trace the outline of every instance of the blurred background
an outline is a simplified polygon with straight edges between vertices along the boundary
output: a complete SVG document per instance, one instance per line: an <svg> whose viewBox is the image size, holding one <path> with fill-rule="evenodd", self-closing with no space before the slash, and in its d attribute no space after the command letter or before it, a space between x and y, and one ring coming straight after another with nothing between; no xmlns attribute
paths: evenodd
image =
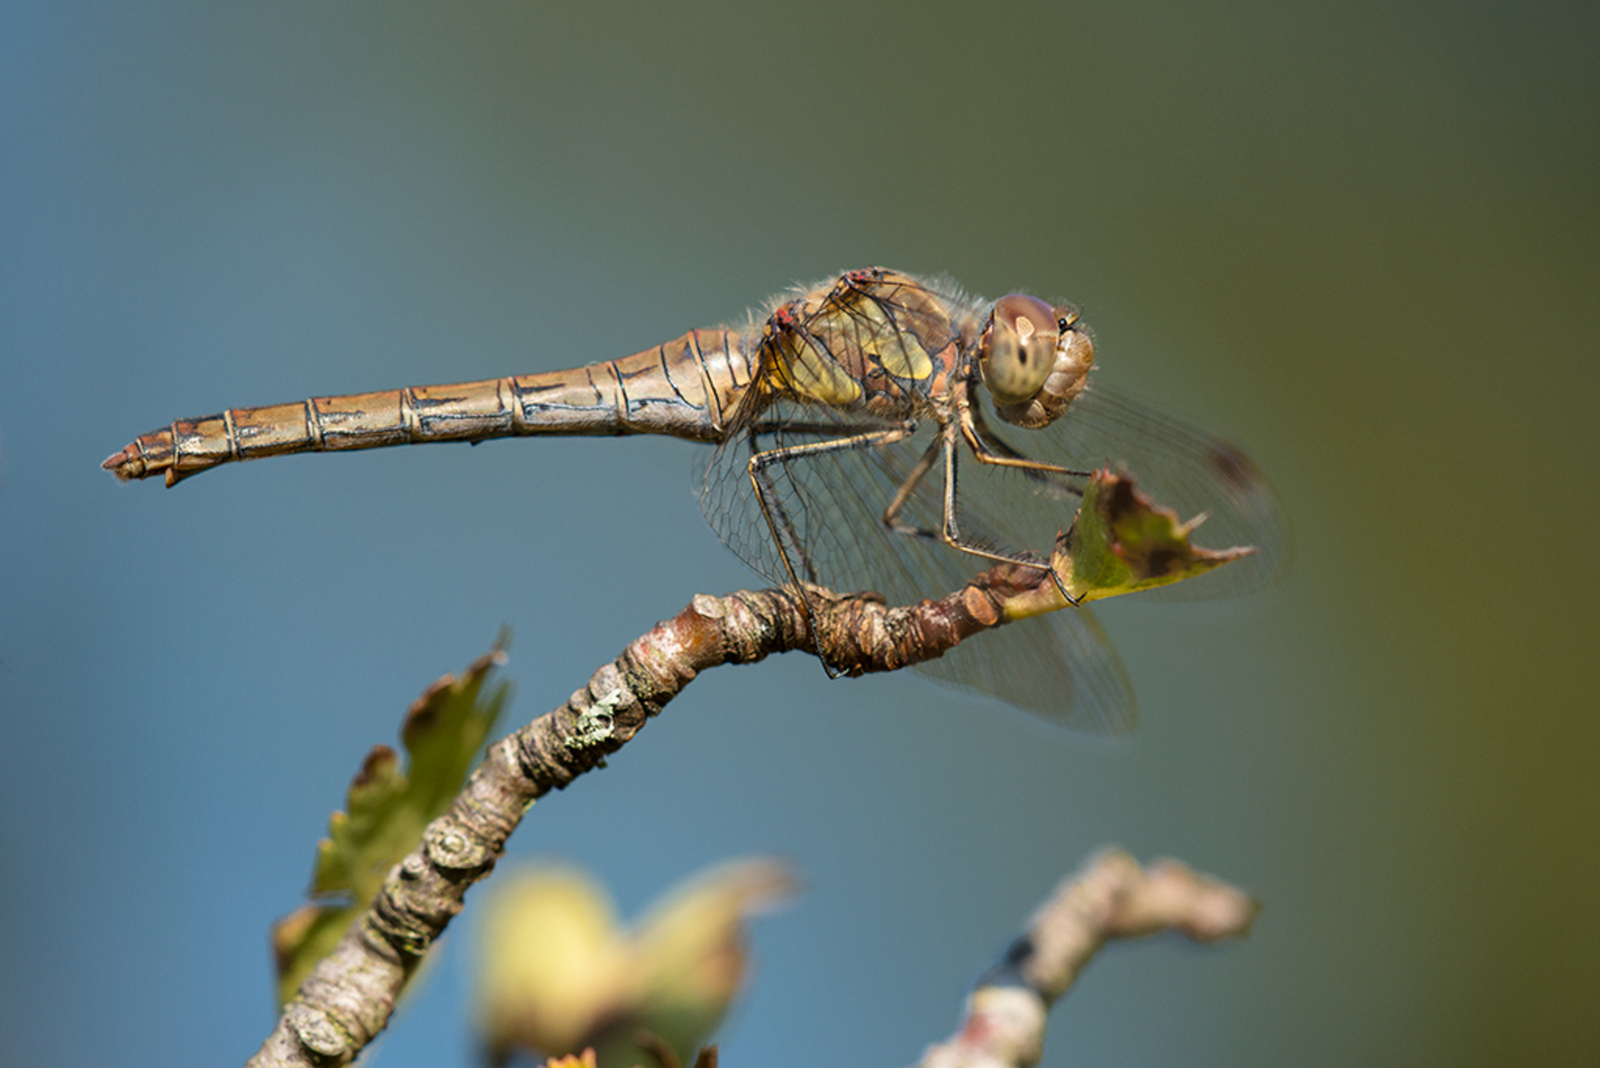
<svg viewBox="0 0 1600 1068"><path fill-rule="evenodd" d="M707 529L689 492L693 446L660 440L516 441L283 459L225 469L177 487L120 486L96 464L140 432L222 407L547 369L628 353L741 313L788 284L872 263L951 276L991 297L1017 288L1077 301L1096 330L1104 380L1241 442L1274 480L1295 531L1293 570L1272 593L1232 604L1109 603L1099 612L1136 680L1143 727L1125 744L1086 743L909 675L833 683L805 656L708 673L601 774L536 807L512 843L515 857L566 857L605 878L627 915L700 866L736 853L786 856L808 881L797 907L756 922L757 979L723 1033L725 1064L905 1064L953 1028L965 990L1055 882L1102 842L1180 858L1256 892L1268 906L1248 943L1206 952L1164 939L1108 951L1054 1014L1047 1065L1588 1065L1600 1062L1600 730L1594 549L1600 382L1600 7L1580 3L856 4L281 3L268 6L20 1L0 9L0 924L0 1063L27 1065L242 1063L274 1021L266 927L300 900L317 840L366 749L394 739L404 707L430 679L462 667L510 623L517 724L555 706L628 641L691 598L754 581ZM435 967L375 1053L379 1065L468 1065L472 897Z"/></svg>

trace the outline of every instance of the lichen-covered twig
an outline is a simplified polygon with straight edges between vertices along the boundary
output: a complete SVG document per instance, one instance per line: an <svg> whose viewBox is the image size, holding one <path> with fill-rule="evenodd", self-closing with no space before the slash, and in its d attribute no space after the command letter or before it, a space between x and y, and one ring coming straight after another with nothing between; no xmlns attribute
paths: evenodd
<svg viewBox="0 0 1600 1068"><path fill-rule="evenodd" d="M561 789L623 746L699 672L724 663L752 663L776 652L820 651L835 669L851 675L896 669L940 655L969 636L1008 621L1008 606L1056 587L1046 571L1003 564L942 599L893 609L872 595L840 596L819 588L810 590L811 613L794 591L777 589L696 598L682 611L633 642L616 660L600 668L565 704L494 744L446 813L427 826L421 844L392 869L378 894L331 954L321 961L288 1004L250 1066L339 1065L350 1062L386 1025L403 986L453 916L460 911L465 890L488 874L529 805L553 789Z"/></svg>
<svg viewBox="0 0 1600 1068"><path fill-rule="evenodd" d="M919 1068L1019 1068L1035 1064L1041 1059L1049 1006L1068 989L1095 954L1108 942L1172 930L1198 942L1213 942L1245 936L1259 910L1259 903L1244 893L1213 878L1197 874L1177 861L1161 860L1143 868L1125 851L1107 848L1090 859L1082 869L1062 883L995 967L983 976L969 999L962 1026L948 1042L928 1048Z"/></svg>
<svg viewBox="0 0 1600 1068"><path fill-rule="evenodd" d="M832 671L849 675L892 670L938 657L968 637L1009 621L1191 578L1250 554L1248 546L1212 551L1193 546L1188 537L1198 521L1180 522L1176 514L1139 494L1126 474L1099 470L1089 482L1070 531L1059 533L1047 566L1002 563L940 600L890 608L877 595L841 595L816 587L736 593L722 598L699 596L680 613L637 640L562 706L494 745L445 814L428 825L420 845L393 868L371 904L287 1002L278 1024L250 1065L345 1065L386 1026L403 985L459 908L467 888L489 872L528 806L552 789L561 789L621 747L701 670L723 663L752 663L774 653L799 649L819 654ZM1033 988L1049 1003L1049 986Z"/></svg>

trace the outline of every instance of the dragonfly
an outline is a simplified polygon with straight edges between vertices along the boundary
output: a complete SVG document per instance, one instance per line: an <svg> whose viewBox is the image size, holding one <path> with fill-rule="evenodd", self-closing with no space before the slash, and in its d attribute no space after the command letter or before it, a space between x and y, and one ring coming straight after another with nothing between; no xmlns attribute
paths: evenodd
<svg viewBox="0 0 1600 1068"><path fill-rule="evenodd" d="M1095 375L1094 338L1075 307L1016 292L992 302L968 295L952 282L870 267L782 293L735 325L693 331L633 355L565 370L455 384L326 397L180 420L136 439L102 464L124 481L163 475L168 486L221 464L288 454L531 435L667 435L709 446L696 477L701 511L724 543L766 580L793 588L809 606L810 589L871 590L901 605L945 594L994 562L1043 567L1056 534L1068 525L1096 468L1125 468L1153 499L1185 516L1203 516L1211 548L1254 547L1255 553L1225 568L1140 596L1199 597L1237 594L1269 583L1282 566L1285 531L1276 499L1257 466L1238 448L1106 388ZM1001 640L962 642L943 657L917 666L941 683L995 697L1069 729L1112 735L1131 731L1136 717L1132 683L1102 628L1087 608L1072 608L1012 623Z"/></svg>

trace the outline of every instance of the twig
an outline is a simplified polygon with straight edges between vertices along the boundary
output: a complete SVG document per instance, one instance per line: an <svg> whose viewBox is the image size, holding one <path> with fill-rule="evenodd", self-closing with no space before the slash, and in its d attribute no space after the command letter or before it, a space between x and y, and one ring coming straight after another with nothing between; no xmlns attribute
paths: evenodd
<svg viewBox="0 0 1600 1068"><path fill-rule="evenodd" d="M1081 870L1063 882L1000 961L980 981L968 1001L965 1018L956 1035L943 1044L930 1047L919 1062L920 1068L1022 1068L1041 1059L1049 1006L1068 989L1095 954L1110 940L1136 938L1168 929L1205 943L1246 936L1260 906L1254 899L1227 884L1195 873L1177 861L1161 860L1144 869L1125 851L1107 848L1090 859Z"/></svg>
<svg viewBox="0 0 1600 1068"><path fill-rule="evenodd" d="M812 588L813 620L793 591L774 589L715 597L700 594L674 618L657 625L597 672L567 703L493 745L448 810L428 826L418 847L393 868L370 906L304 982L249 1066L345 1065L385 1027L403 986L461 905L466 889L489 873L529 805L553 789L561 789L623 746L701 671L724 663L752 663L779 651L820 651L834 668L850 676L895 669L941 655L964 638L1007 621L1006 605L1054 584L1045 571L1006 565L989 570L946 598L909 607L888 608L874 595L843 596Z"/></svg>

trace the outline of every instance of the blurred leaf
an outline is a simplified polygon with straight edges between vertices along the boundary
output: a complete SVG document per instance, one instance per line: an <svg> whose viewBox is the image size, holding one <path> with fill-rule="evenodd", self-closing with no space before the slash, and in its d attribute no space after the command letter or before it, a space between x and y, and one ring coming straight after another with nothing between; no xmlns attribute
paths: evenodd
<svg viewBox="0 0 1600 1068"><path fill-rule="evenodd" d="M748 966L744 921L753 912L790 896L796 883L786 866L771 860L753 859L722 865L698 876L669 895L629 932L620 928L606 891L585 873L567 867L504 873L485 911L480 969L481 1029L490 1063L503 1064L514 1053L555 1054L594 1048L600 1068L694 1064L701 1042L715 1030L742 986Z"/></svg>
<svg viewBox="0 0 1600 1068"><path fill-rule="evenodd" d="M484 911L480 960L480 1004L487 1049L503 1058L513 1048L552 1054L570 1053L587 1045L584 1040L611 1005L625 999L618 993L625 987L629 960L625 938L604 888L580 870L553 866L546 869L499 872Z"/></svg>
<svg viewBox="0 0 1600 1068"><path fill-rule="evenodd" d="M544 1068L596 1068L595 1054L593 1049L587 1048L577 1055L570 1055L550 1058Z"/></svg>
<svg viewBox="0 0 1600 1068"><path fill-rule="evenodd" d="M353 917L368 905L392 866L417 845L427 824L443 812L457 792L509 696L509 685L501 681L484 689L494 669L505 662L503 633L492 650L472 663L460 677L445 675L430 686L410 707L401 730L401 741L410 765L402 772L396 752L383 744L373 747L349 786L345 809L330 816L328 837L319 842L308 902L275 924L272 933L279 1005L286 1003L316 963L338 943Z"/></svg>
<svg viewBox="0 0 1600 1068"><path fill-rule="evenodd" d="M796 890L796 879L785 865L765 858L722 864L678 888L637 924L633 938L637 1004L642 1026L679 1053L679 1064L691 1062L701 1043L713 1033L742 986L748 962L744 923L746 916L789 898Z"/></svg>

